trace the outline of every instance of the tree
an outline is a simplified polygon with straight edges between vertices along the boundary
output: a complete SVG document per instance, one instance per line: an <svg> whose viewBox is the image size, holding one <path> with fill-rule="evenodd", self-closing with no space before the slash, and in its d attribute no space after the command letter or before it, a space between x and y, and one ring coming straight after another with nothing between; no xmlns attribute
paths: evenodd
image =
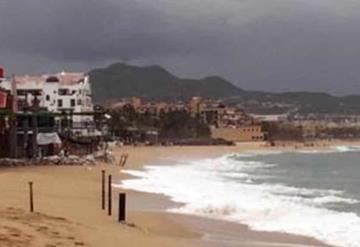
<svg viewBox="0 0 360 247"><path fill-rule="evenodd" d="M161 111L158 115L149 111L142 113L137 112L131 105L126 105L119 109L110 111L111 116L110 127L111 132L117 136L121 136L127 127L146 128L155 128L159 130L160 138L165 139L193 138L206 137L210 136L210 128L197 117L192 117L187 111L171 111L167 112Z"/></svg>

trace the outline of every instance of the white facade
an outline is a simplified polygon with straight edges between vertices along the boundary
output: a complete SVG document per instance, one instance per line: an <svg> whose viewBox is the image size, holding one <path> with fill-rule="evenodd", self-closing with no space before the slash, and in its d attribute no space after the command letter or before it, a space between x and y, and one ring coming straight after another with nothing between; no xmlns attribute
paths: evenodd
<svg viewBox="0 0 360 247"><path fill-rule="evenodd" d="M48 111L57 113L66 112L80 113L93 112L93 107L91 95L91 87L88 75L81 73L67 73L64 72L53 75L31 76L21 76L15 77L17 96L19 104L26 104L30 106L33 105L34 99L37 99L41 108L46 108ZM82 116L74 114L73 121L75 126L83 126L93 122L93 117L89 115L87 116ZM1 83L0 86L8 90L11 90L11 83L9 79Z"/></svg>
<svg viewBox="0 0 360 247"><path fill-rule="evenodd" d="M250 116L259 121L266 122L271 122L286 121L288 118L288 114L270 114L266 115L256 114L249 114Z"/></svg>

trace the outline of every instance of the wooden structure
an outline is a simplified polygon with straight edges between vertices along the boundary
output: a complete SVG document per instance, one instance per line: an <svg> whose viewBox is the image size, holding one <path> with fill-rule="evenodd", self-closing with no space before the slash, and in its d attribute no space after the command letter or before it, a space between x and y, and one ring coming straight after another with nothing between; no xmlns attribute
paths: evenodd
<svg viewBox="0 0 360 247"><path fill-rule="evenodd" d="M21 158L33 158L38 157L40 149L44 156L53 155L60 151L60 148L53 145L39 146L37 142L38 133L58 133L63 144L62 148L64 148L68 154L81 155L89 154L95 151L101 140L101 137L97 136L73 136L71 132L71 116L75 114L53 113L45 111L28 111L15 113L8 109L0 109L0 139L2 142L11 144L0 150L0 157ZM57 125L55 119L60 118L61 126ZM82 114L95 115L95 112L89 112L87 113L80 113ZM64 119L67 121L62 121Z"/></svg>

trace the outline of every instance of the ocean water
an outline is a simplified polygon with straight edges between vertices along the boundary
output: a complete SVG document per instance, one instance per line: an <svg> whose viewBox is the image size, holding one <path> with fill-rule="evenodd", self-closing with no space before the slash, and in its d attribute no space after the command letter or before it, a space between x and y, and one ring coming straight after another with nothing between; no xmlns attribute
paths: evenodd
<svg viewBox="0 0 360 247"><path fill-rule="evenodd" d="M169 161L170 165L153 165L145 167L144 171L126 170L124 172L137 178L123 181L119 186L124 188L167 195L174 201L184 203L182 207L169 209L170 211L191 214L237 222L249 225L253 230L274 231L303 235L316 238L331 245L349 247L360 247L360 147L337 147L330 151L304 151L286 153L238 154L230 154L219 158L188 161Z"/></svg>

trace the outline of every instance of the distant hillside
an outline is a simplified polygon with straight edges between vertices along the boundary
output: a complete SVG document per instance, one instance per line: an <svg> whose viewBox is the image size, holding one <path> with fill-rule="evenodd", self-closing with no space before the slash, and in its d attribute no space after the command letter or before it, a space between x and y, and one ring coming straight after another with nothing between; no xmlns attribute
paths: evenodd
<svg viewBox="0 0 360 247"><path fill-rule="evenodd" d="M229 98L225 101L232 103L247 102L257 102L259 107L255 107L261 111L265 109L264 104L269 102L275 104L288 106L284 109L289 108L293 111L305 113L328 113L351 114L360 114L360 95L353 95L338 97L326 93L316 92L295 92L273 93L263 92L245 91L236 97ZM277 111L277 109L273 109L273 113Z"/></svg>
<svg viewBox="0 0 360 247"><path fill-rule="evenodd" d="M178 78L159 66L140 67L117 63L106 68L93 70L89 72L92 84L93 95L96 102L102 102L110 100L115 100L124 97L136 96L148 99L174 100L187 99L195 95L213 98L224 98L239 95L242 91L227 81L219 77L209 77L197 80Z"/></svg>
<svg viewBox="0 0 360 247"><path fill-rule="evenodd" d="M121 63L115 63L106 68L96 69L89 72L91 78L93 94L95 102L100 103L113 100L118 100L124 97L129 97L136 96L151 100L186 100L193 96L201 96L216 99L223 99L227 102L232 103L241 103L249 107L248 109L261 112L280 112L283 104L283 109L302 112L335 113L353 113L360 114L360 96L354 95L339 97L325 93L317 92L295 92L273 93L254 91L246 91L239 88L222 78L216 76L204 78L199 80L178 78L159 66L138 67ZM275 107L268 106L275 103Z"/></svg>

